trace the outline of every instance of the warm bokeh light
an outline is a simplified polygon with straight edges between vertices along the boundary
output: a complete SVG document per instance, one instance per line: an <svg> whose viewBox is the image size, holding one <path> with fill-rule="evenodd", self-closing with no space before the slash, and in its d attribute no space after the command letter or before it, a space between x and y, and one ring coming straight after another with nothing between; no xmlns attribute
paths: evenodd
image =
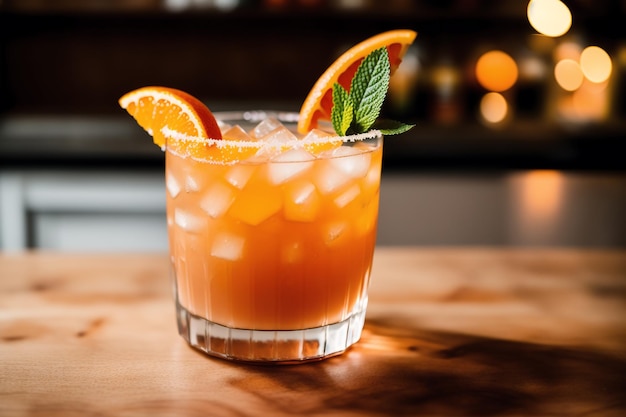
<svg viewBox="0 0 626 417"><path fill-rule="evenodd" d="M580 87L571 94L565 95L559 99L557 105L559 116L568 122L577 123L599 122L608 118L610 114L610 95L607 87L608 83L594 83L585 79Z"/></svg>
<svg viewBox="0 0 626 417"><path fill-rule="evenodd" d="M556 64L554 71L555 78L560 87L567 91L575 91L583 84L584 77L578 62L571 59L563 59Z"/></svg>
<svg viewBox="0 0 626 417"><path fill-rule="evenodd" d="M484 95L480 103L480 112L485 121L495 124L502 122L506 118L508 111L508 105L506 99L500 94L495 92L491 92Z"/></svg>
<svg viewBox="0 0 626 417"><path fill-rule="evenodd" d="M551 170L537 170L526 173L522 179L521 188L521 199L522 209L527 219L535 221L549 221L559 212L563 190L563 177L560 172Z"/></svg>
<svg viewBox="0 0 626 417"><path fill-rule="evenodd" d="M528 19L531 25L537 32L550 37L558 37L563 35L569 31L572 23L572 16L570 10L562 1L556 0L532 0L528 3L527 12Z"/></svg>
<svg viewBox="0 0 626 417"><path fill-rule="evenodd" d="M522 57L519 61L519 81L539 81L545 78L547 73L549 72L548 68L545 62L540 58L536 56L529 55Z"/></svg>
<svg viewBox="0 0 626 417"><path fill-rule="evenodd" d="M457 69L451 65L446 65L444 64L433 68L431 75L432 83L439 95L446 96L446 97L452 95L454 90L458 85L461 80Z"/></svg>
<svg viewBox="0 0 626 417"><path fill-rule="evenodd" d="M570 59L578 62L580 58L582 47L579 43L571 41L559 43L554 49L554 60L558 62L565 59Z"/></svg>
<svg viewBox="0 0 626 417"><path fill-rule="evenodd" d="M514 218L511 231L516 240L521 242L537 244L553 241L559 231L559 226L563 221L562 217L564 208L566 193L565 177L563 173L553 170L534 170L514 174L511 186L511 204Z"/></svg>
<svg viewBox="0 0 626 417"><path fill-rule="evenodd" d="M596 46L589 46L582 51L580 58L580 64L583 73L587 79L595 83L601 83L609 79L612 71L612 62L608 53L601 48Z"/></svg>
<svg viewBox="0 0 626 417"><path fill-rule="evenodd" d="M618 66L622 66L626 67L626 43L625 45L621 45L618 49L617 54L617 58Z"/></svg>
<svg viewBox="0 0 626 417"><path fill-rule="evenodd" d="M572 101L574 113L579 121L599 121L604 119L608 116L609 110L609 101L607 95L606 89L598 88L593 84L587 81L583 86L574 93L572 97Z"/></svg>
<svg viewBox="0 0 626 417"><path fill-rule="evenodd" d="M518 76L518 68L516 63L511 56L502 51L494 50L483 54L478 60L476 66L476 76L478 81L485 89L497 92L501 92L507 90L513 86L517 80Z"/></svg>

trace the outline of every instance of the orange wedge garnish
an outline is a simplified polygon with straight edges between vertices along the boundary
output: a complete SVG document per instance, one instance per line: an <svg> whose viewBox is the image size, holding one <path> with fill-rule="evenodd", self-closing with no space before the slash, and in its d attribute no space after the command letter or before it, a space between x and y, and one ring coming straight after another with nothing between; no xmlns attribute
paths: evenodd
<svg viewBox="0 0 626 417"><path fill-rule="evenodd" d="M416 37L417 33L411 30L393 30L376 35L352 47L338 58L322 75L314 85L301 107L298 125L298 131L303 134L317 127L320 120L330 120L332 105L332 90L334 83L338 83L348 90L358 67L364 58L373 51L383 47L387 48L389 56L392 74L399 65L405 53Z"/></svg>
<svg viewBox="0 0 626 417"><path fill-rule="evenodd" d="M231 147L216 146L215 142L222 138L221 131L215 118L211 112L200 100L185 92L172 88L157 86L150 86L131 91L120 98L119 103L153 138L155 144L183 156L190 156L200 159L221 163L228 162L239 157L238 150ZM167 132L175 132L175 135L167 134Z"/></svg>
<svg viewBox="0 0 626 417"><path fill-rule="evenodd" d="M221 139L221 133L215 118L209 109L198 99L185 92L167 87L152 86L137 89L126 94L119 99L119 104L153 137L154 143L161 147L165 145L166 139L162 130L166 128L188 136Z"/></svg>

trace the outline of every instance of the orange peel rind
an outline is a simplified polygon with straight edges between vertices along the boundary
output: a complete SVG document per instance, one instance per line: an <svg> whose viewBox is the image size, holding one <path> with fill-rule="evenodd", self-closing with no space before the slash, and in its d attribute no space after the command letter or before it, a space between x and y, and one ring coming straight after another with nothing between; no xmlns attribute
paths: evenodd
<svg viewBox="0 0 626 417"><path fill-rule="evenodd" d="M408 48L413 42L417 34L414 30L399 29L378 34L365 40L346 51L323 73L313 86L302 105L298 125L298 131L303 134L316 127L321 120L330 120L332 105L332 89L335 83L338 83L348 90L358 67L364 58L374 50L384 47L388 50L392 75L400 64Z"/></svg>

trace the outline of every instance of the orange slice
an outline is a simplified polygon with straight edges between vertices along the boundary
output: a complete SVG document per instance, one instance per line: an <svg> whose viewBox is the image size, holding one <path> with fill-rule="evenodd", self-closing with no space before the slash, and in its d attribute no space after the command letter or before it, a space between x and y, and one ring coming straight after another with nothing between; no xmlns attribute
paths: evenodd
<svg viewBox="0 0 626 417"><path fill-rule="evenodd" d="M152 86L142 88L129 92L119 99L120 106L127 110L129 114L135 118L139 125L145 129L153 138L155 144L162 147L166 144L166 139L162 130L166 128L188 136L221 139L221 132L213 115L207 107L198 99L185 92L171 88L165 87Z"/></svg>
<svg viewBox="0 0 626 417"><path fill-rule="evenodd" d="M338 58L322 75L314 85L301 107L298 125L298 130L301 134L305 134L312 129L318 127L318 122L322 120L330 120L332 105L332 89L335 81L348 90L359 65L366 56L373 51L382 47L387 47L391 66L391 75L400 64L402 59L408 48L413 42L418 33L411 30L400 29L381 33L370 38L352 47Z"/></svg>
<svg viewBox="0 0 626 417"><path fill-rule="evenodd" d="M198 159L219 163L231 162L245 157L257 151L255 149L243 148L236 146L221 146L222 135L216 119L211 112L200 100L185 92L172 88L156 86L150 86L131 91L120 98L119 103L153 138L154 143L175 153L182 156L191 156Z"/></svg>

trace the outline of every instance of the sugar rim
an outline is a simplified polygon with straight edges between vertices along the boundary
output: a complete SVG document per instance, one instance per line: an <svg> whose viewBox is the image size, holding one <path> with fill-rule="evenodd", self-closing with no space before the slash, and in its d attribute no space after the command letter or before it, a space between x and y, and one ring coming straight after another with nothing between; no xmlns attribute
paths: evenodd
<svg viewBox="0 0 626 417"><path fill-rule="evenodd" d="M171 129L166 126L160 129L165 138L171 138L183 142L202 143L215 146L219 148L225 147L246 148L255 148L259 149L273 145L275 146L293 148L301 147L305 145L323 145L340 141L345 143L362 141L383 136L381 130L372 130L365 133L343 136L331 136L313 139L309 138L295 139L274 144L272 142L254 141L236 141L232 140L208 138L199 136L192 136Z"/></svg>
<svg viewBox="0 0 626 417"><path fill-rule="evenodd" d="M302 136L286 141L277 141L237 140L219 139L190 135L174 130L164 125L160 132L166 140L161 149L182 157L191 156L192 159L202 162L221 165L230 165L247 162L253 163L270 162L271 158L266 161L256 161L247 157L243 159L234 158L227 161L217 160L211 158L207 159L178 152L173 148L168 148L167 139L171 139L177 142L210 145L222 150L228 148L236 150L251 149L259 151L265 150L269 152L283 151L287 149L300 149L309 146L344 143L354 143L378 138L382 139L384 134L379 130L373 130L360 134L340 136L327 132L328 136L313 138ZM271 117L275 118L286 126L296 124L299 118L299 113L294 112L271 110L248 110L244 111L229 111L213 113L222 130L222 124L234 126L247 124L253 126L266 119Z"/></svg>

